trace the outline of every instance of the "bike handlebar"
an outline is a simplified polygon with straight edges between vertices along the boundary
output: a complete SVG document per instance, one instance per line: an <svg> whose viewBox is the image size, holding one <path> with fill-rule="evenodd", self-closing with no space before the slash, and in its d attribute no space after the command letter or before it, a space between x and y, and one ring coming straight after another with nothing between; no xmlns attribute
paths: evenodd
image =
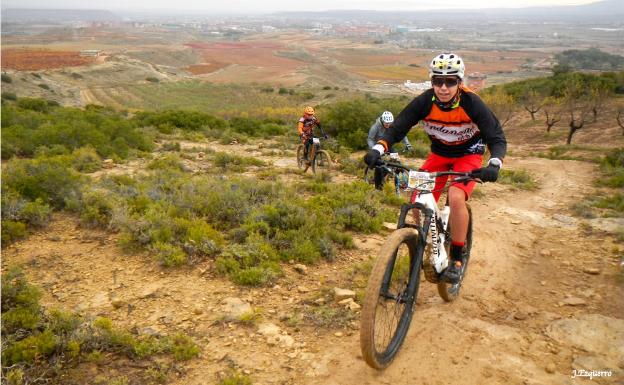
<svg viewBox="0 0 624 385"><path fill-rule="evenodd" d="M474 176L472 171L467 172L447 171L443 171L439 172L430 172L429 174L432 178L436 178L444 176L457 176L459 177L454 179L454 183L460 182L467 183L471 181L475 181L483 183L479 179ZM388 169L390 168L399 169L408 172L413 170L399 163L390 162L379 159L377 165L373 168L384 168Z"/></svg>

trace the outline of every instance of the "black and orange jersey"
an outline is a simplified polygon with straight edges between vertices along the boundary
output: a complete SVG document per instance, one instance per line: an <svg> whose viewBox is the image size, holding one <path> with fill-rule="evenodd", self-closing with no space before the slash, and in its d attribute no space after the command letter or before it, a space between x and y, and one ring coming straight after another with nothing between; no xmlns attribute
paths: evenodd
<svg viewBox="0 0 624 385"><path fill-rule="evenodd" d="M301 117L298 122L298 127L297 127L299 135L303 135L305 137L312 137L314 128L317 126L322 130L320 122L315 116L309 118Z"/></svg>
<svg viewBox="0 0 624 385"><path fill-rule="evenodd" d="M404 138L412 127L421 121L423 128L431 140L431 151L437 155L454 158L470 154L483 154L487 145L493 158L503 159L506 152L506 139L499 121L494 114L476 94L467 88L461 86L459 98L452 107L442 109L435 101L435 95L432 88L415 98L401 112L395 120L393 125L384 134L378 143L382 144L387 149Z"/></svg>

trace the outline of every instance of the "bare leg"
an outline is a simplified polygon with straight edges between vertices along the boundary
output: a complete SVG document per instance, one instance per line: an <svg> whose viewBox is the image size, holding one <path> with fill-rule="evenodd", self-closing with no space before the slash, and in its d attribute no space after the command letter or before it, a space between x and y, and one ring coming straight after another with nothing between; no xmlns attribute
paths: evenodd
<svg viewBox="0 0 624 385"><path fill-rule="evenodd" d="M461 189L452 185L448 190L448 194L450 210L451 240L455 242L465 243L467 234L469 217L468 210L466 204L466 199L465 192Z"/></svg>

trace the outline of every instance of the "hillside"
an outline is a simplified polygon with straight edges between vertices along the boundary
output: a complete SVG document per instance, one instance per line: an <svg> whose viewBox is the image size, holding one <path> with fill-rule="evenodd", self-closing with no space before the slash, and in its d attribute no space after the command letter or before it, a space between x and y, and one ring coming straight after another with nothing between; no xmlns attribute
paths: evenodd
<svg viewBox="0 0 624 385"><path fill-rule="evenodd" d="M315 178L296 169L293 136L254 138L248 142L216 142L200 132L193 135L179 131L157 134L158 149L85 175L90 180L84 188L83 209L64 209L53 214L48 225L3 249L3 270L20 263L30 282L42 290L42 306L76 312L86 319L103 316L138 338L185 333L199 346L199 357L177 362L164 356L124 359L118 351L106 352L106 359L82 358L72 361L60 383L128 383L202 384L236 379L253 383L329 384L379 383L432 380L442 383L495 384L500 382L567 384L572 370L612 370L612 377L593 378L598 385L621 381L622 352L613 341L624 338L621 266L623 256L621 211L601 211L589 199L584 207L578 205L589 196L618 196L614 190L593 185L602 173L593 159L606 150L604 137L595 135L597 130L614 139L608 146L624 147L624 140L608 114L604 113L596 124L578 134L583 145L572 147L572 161L535 157L560 143L566 127L556 125L551 135L544 135L542 125L530 122L528 114L516 116L507 130L511 150L505 164L511 178L478 187L472 206L475 217L475 238L470 270L460 298L452 304L443 303L431 285L423 282L414 319L403 349L390 369L377 374L361 360L358 344L358 309L372 261L389 233L377 220L395 221L397 205L358 181L361 177L342 172L351 162L343 153L330 175ZM267 235L259 249L279 251L278 262L237 270L223 270L228 253L260 241L244 234L262 223L280 234L282 226L327 226L325 222L312 222L307 210L320 210L344 232L330 241L330 255L317 248L298 248L297 233L284 232L277 238ZM144 244L143 230L175 246L181 231L163 232L171 219L184 229L196 215L207 215L199 235L227 245L220 254L203 254L184 247L184 259L160 243ZM339 305L334 298L334 288L355 290L354 302ZM353 222L343 215L373 208L378 218L366 214ZM537 187L526 189L513 177L526 173ZM241 200L248 191L255 191L256 206ZM273 222L270 218L280 211L288 220ZM230 200L217 205L205 204L230 195ZM137 210L129 218L122 211L132 207ZM408 164L418 165L423 160L410 157ZM363 153L352 153L356 165ZM171 218L158 215L165 207ZM3 183L15 183L5 173ZM318 236L308 230L306 240ZM191 216L182 207L194 207ZM255 222L244 219L257 214ZM154 189L161 182L165 190Z"/></svg>

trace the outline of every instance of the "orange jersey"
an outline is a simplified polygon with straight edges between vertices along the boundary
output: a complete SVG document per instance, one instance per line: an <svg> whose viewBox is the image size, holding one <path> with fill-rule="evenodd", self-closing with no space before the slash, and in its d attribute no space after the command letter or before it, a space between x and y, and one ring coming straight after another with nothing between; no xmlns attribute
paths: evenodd
<svg viewBox="0 0 624 385"><path fill-rule="evenodd" d="M404 138L411 128L421 121L424 130L431 140L431 151L440 156L453 158L471 154L484 154L486 144L491 151L491 156L501 159L506 155L506 140L498 119L477 95L467 88L461 87L458 101L448 108L441 107L437 104L433 89L429 89L417 97L400 113L392 126L387 130L379 141L386 149Z"/></svg>
<svg viewBox="0 0 624 385"><path fill-rule="evenodd" d="M297 127L299 135L303 135L305 137L312 137L313 133L315 127L320 127L320 122L314 115L310 118L301 117L298 122L298 127Z"/></svg>

